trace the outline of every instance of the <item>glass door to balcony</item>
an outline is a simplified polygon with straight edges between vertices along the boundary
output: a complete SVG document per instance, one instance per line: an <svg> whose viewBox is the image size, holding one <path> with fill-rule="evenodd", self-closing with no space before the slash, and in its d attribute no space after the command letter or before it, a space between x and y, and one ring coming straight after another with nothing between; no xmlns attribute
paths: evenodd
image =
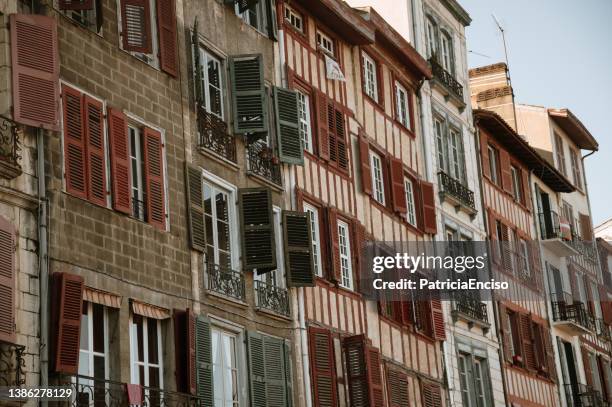
<svg viewBox="0 0 612 407"><path fill-rule="evenodd" d="M577 366L573 348L571 343L566 342L557 337L558 348L560 357L563 385L564 390L567 403L565 403L569 406L579 405L580 400L579 397L580 388L577 373Z"/></svg>

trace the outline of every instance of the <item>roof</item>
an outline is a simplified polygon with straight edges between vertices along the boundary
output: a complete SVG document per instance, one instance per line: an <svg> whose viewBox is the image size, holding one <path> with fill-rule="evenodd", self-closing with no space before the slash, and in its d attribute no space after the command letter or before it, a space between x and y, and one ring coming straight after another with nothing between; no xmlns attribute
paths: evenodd
<svg viewBox="0 0 612 407"><path fill-rule="evenodd" d="M475 124L486 128L497 141L516 157L517 157L539 178L554 191L567 193L575 191L575 188L570 181L553 166L533 149L524 138L515 132L514 130L503 118L493 111L481 109L476 109L473 111Z"/></svg>
<svg viewBox="0 0 612 407"><path fill-rule="evenodd" d="M453 15L456 18L465 26L469 26L472 20L466 10L455 0L441 0L441 2Z"/></svg>
<svg viewBox="0 0 612 407"><path fill-rule="evenodd" d="M567 135L576 145L582 149L596 151L598 150L598 143L581 121L567 108L560 109L548 109L548 113L550 117Z"/></svg>
<svg viewBox="0 0 612 407"><path fill-rule="evenodd" d="M470 78L473 77L479 76L483 74L487 74L497 72L507 72L507 67L506 63L502 62L492 64L483 66L475 68L469 69L468 73Z"/></svg>

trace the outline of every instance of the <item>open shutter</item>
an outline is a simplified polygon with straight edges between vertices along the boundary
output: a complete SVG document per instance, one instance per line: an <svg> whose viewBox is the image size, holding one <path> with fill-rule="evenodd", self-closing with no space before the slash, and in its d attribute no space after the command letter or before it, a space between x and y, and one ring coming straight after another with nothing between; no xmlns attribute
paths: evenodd
<svg viewBox="0 0 612 407"><path fill-rule="evenodd" d="M286 374L284 352L284 340L272 337L266 335L262 335L264 348L263 349L266 393L266 402L265 406L287 406L287 398L285 374ZM254 407L257 404L253 403Z"/></svg>
<svg viewBox="0 0 612 407"><path fill-rule="evenodd" d="M372 193L372 180L370 159L369 152L369 143L366 135L364 132L360 132L359 137L359 149L361 169L361 183L364 194L371 195Z"/></svg>
<svg viewBox="0 0 612 407"><path fill-rule="evenodd" d="M55 371L60 373L71 374L77 374L78 370L79 352L80 334L82 307L83 277L78 276L66 273L54 273L53 276L54 283L52 305L54 306L53 315L55 325L54 328L57 335L55 341L55 351L51 354L55 354Z"/></svg>
<svg viewBox="0 0 612 407"><path fill-rule="evenodd" d="M149 0L121 0L121 13L123 49L127 51L139 52L149 54L152 52L152 46L150 12Z"/></svg>
<svg viewBox="0 0 612 407"><path fill-rule="evenodd" d="M508 153L506 150L500 149L500 167L501 172L503 189L507 192L512 193L513 191L511 169L510 162L510 158Z"/></svg>
<svg viewBox="0 0 612 407"><path fill-rule="evenodd" d="M229 61L229 65L232 88L232 95L234 118L234 133L241 134L259 132L264 132L268 130L267 123L265 90L263 68L263 61L261 53L254 55L244 55L231 57Z"/></svg>
<svg viewBox="0 0 612 407"><path fill-rule="evenodd" d="M602 312L602 316L605 323L612 326L612 300L608 299L608 295L607 290L605 286L599 286L599 296L601 304Z"/></svg>
<svg viewBox="0 0 612 407"><path fill-rule="evenodd" d="M59 0L59 10L92 10L94 7L94 0Z"/></svg>
<svg viewBox="0 0 612 407"><path fill-rule="evenodd" d="M593 296L591 290L591 285L590 280L586 274L585 274L581 277L583 277L583 284L585 289L586 299L586 304L588 311L592 314L590 315L595 315L595 309L593 301Z"/></svg>
<svg viewBox="0 0 612 407"><path fill-rule="evenodd" d="M202 174L199 168L186 162L185 170L186 174L187 194L189 210L189 222L190 240L192 249L202 252L206 251L206 227L204 219L204 207L202 185Z"/></svg>
<svg viewBox="0 0 612 407"><path fill-rule="evenodd" d="M534 350L533 335L532 329L531 318L529 314L520 314L520 334L522 346L522 350L523 364L527 369L532 370L537 370L536 362L536 358Z"/></svg>
<svg viewBox="0 0 612 407"><path fill-rule="evenodd" d="M291 342L287 341L284 341L284 356L285 376L287 404L287 407L293 407L294 403L293 398L293 388L292 371L292 367Z"/></svg>
<svg viewBox="0 0 612 407"><path fill-rule="evenodd" d="M385 407L383 387L383 378L379 350L367 345L365 348L367 353L367 371L370 402L370 407Z"/></svg>
<svg viewBox="0 0 612 407"><path fill-rule="evenodd" d="M127 214L131 214L132 210L131 193L131 179L130 174L129 151L127 124L127 120L125 116L120 110L109 108L108 111L110 152L113 204L113 208L118 211Z"/></svg>
<svg viewBox="0 0 612 407"><path fill-rule="evenodd" d="M16 122L33 127L56 131L59 130L59 118L58 114L59 102L59 65L57 31L57 24L54 17L30 14L10 14L10 26L13 98L13 118Z"/></svg>
<svg viewBox="0 0 612 407"><path fill-rule="evenodd" d="M82 95L79 91L64 85L62 89L63 112L64 150L64 159L66 186L66 191L71 194L80 198L87 199L88 190L87 185L86 152L86 137L83 124L84 120L83 101Z"/></svg>
<svg viewBox="0 0 612 407"><path fill-rule="evenodd" d="M0 314L0 341L11 343L15 342L15 297L16 279L14 253L15 251L15 233L14 228L10 222L0 215L0 308L2 311Z"/></svg>
<svg viewBox="0 0 612 407"><path fill-rule="evenodd" d="M177 389L182 392L192 394L196 394L197 381L196 378L196 354L195 331L195 317L191 309L184 310L174 310L174 317L175 338L176 372Z"/></svg>
<svg viewBox="0 0 612 407"><path fill-rule="evenodd" d="M276 268L276 253L274 232L271 191L267 188L245 188L239 190L239 205L241 221L243 257L243 268L246 270L258 269L258 274Z"/></svg>
<svg viewBox="0 0 612 407"><path fill-rule="evenodd" d="M278 87L274 87L274 99L275 113L276 131L278 140L279 158L281 161L291 164L303 165L304 161L304 148L300 137L299 128L298 105L297 92L283 88Z"/></svg>
<svg viewBox="0 0 612 407"><path fill-rule="evenodd" d="M434 191L434 187L432 183L421 180L420 183L421 195L423 207L422 206L423 218L423 222L424 232L431 234L436 234L437 230L436 214L435 203Z"/></svg>
<svg viewBox="0 0 612 407"><path fill-rule="evenodd" d="M337 209L330 206L327 210L328 242L330 252L328 257L329 265L329 278L337 281L341 281L341 277L340 275L341 271L340 262L339 243L338 228Z"/></svg>
<svg viewBox="0 0 612 407"><path fill-rule="evenodd" d="M87 179L88 199L93 203L103 206L107 205L106 163L104 134L103 107L101 102L85 95L83 99L84 119L87 161Z"/></svg>
<svg viewBox="0 0 612 407"><path fill-rule="evenodd" d="M255 407L267 407L266 382L265 356L264 351L264 339L261 334L254 332L248 332L247 336L248 358L249 369L250 397L251 405Z"/></svg>
<svg viewBox="0 0 612 407"><path fill-rule="evenodd" d="M406 193L404 179L404 169L402 160L397 158L391 158L390 161L391 189L393 201L393 207L396 212L401 213L407 213Z"/></svg>
<svg viewBox="0 0 612 407"><path fill-rule="evenodd" d="M314 263L312 249L312 241L311 224L309 214L304 212L297 212L283 211L284 249L286 270L287 272L287 284L294 287L303 286L314 286Z"/></svg>
<svg viewBox="0 0 612 407"><path fill-rule="evenodd" d="M365 338L362 334L345 338L343 342L346 364L349 397L351 406L369 406L370 400L368 385L367 363L366 358L366 347Z"/></svg>
<svg viewBox="0 0 612 407"><path fill-rule="evenodd" d="M352 232L351 241L351 245L353 261L353 268L356 279L356 284L355 288L364 295L372 295L372 289L370 274L365 272L364 268L365 266L363 258L366 248L366 228L357 220L353 220L351 228ZM364 279L361 277L367 277Z"/></svg>
<svg viewBox="0 0 612 407"><path fill-rule="evenodd" d="M484 176L490 179L491 175L489 164L488 143L488 136L482 130L479 131L480 141L481 163L482 167L482 171Z"/></svg>
<svg viewBox="0 0 612 407"><path fill-rule="evenodd" d="M316 120L318 132L318 150L320 158L328 161L330 157L329 142L328 117L328 100L325 94L319 91L315 91L315 102Z"/></svg>
<svg viewBox="0 0 612 407"><path fill-rule="evenodd" d="M556 372L555 355L553 346L552 342L551 333L549 329L544 327L545 326L540 326L541 330L541 334L543 339L545 353L546 355L546 364L548 376L551 380L556 381Z"/></svg>
<svg viewBox="0 0 612 407"><path fill-rule="evenodd" d="M590 216L580 213L579 216L580 226L581 230L580 231L582 239L589 242L593 240L594 240L593 237Z"/></svg>
<svg viewBox="0 0 612 407"><path fill-rule="evenodd" d="M442 303L437 293L432 293L432 297L430 301L431 316L432 322L432 337L437 340L446 340L446 334L444 316L443 312Z"/></svg>
<svg viewBox="0 0 612 407"><path fill-rule="evenodd" d="M506 308L503 304L499 304L500 331L502 336L502 344L504 359L508 362L512 362L513 356L511 347L512 335L510 326L511 322Z"/></svg>
<svg viewBox="0 0 612 407"><path fill-rule="evenodd" d="M348 159L347 138L345 120L345 116L341 110L334 108L334 113L335 117L334 124L334 130L336 146L337 157L337 161L339 168L344 170L348 170Z"/></svg>
<svg viewBox="0 0 612 407"><path fill-rule="evenodd" d="M147 127L144 127L144 164L147 212L148 223L164 231L166 226L164 181L163 146L160 132Z"/></svg>
<svg viewBox="0 0 612 407"><path fill-rule="evenodd" d="M387 369L387 387L390 407L409 407L408 381L406 373L391 369Z"/></svg>
<svg viewBox="0 0 612 407"><path fill-rule="evenodd" d="M159 37L160 61L160 65L161 69L172 76L176 77L178 73L177 36L176 21L175 0L157 0L157 13Z"/></svg>
<svg viewBox="0 0 612 407"><path fill-rule="evenodd" d="M202 407L213 407L214 403L213 371L212 364L212 345L210 321L205 317L200 315L195 318L195 353L196 389L196 393L202 400Z"/></svg>
<svg viewBox="0 0 612 407"><path fill-rule="evenodd" d="M532 209L531 192L529 180L529 170L525 168L521 171L522 179L522 196L524 205L530 210Z"/></svg>
<svg viewBox="0 0 612 407"><path fill-rule="evenodd" d="M593 385L593 379L590 361L590 355L588 351L585 347L581 347L582 357L583 366L585 375L586 381L587 386L592 387Z"/></svg>
<svg viewBox="0 0 612 407"><path fill-rule="evenodd" d="M337 388L335 366L335 360L333 340L330 330L310 326L308 329L309 337L310 365L312 380L314 405L318 407L333 407L337 406Z"/></svg>
<svg viewBox="0 0 612 407"><path fill-rule="evenodd" d="M423 407L442 407L442 400L441 389L439 385L437 384L421 382L421 389L422 403Z"/></svg>

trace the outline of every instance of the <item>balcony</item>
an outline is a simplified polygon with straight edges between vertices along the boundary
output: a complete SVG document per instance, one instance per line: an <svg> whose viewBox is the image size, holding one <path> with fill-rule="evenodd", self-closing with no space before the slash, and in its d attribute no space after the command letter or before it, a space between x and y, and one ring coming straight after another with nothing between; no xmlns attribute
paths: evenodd
<svg viewBox="0 0 612 407"><path fill-rule="evenodd" d="M454 309L452 313L455 319L462 318L468 321L468 324L470 328L475 324L480 326L487 330L490 326L488 316L487 305L474 295L463 292L458 292L454 294Z"/></svg>
<svg viewBox="0 0 612 407"><path fill-rule="evenodd" d="M228 134L227 124L217 116L206 111L203 107L199 106L197 112L198 140L198 148L207 150L222 158L235 164L237 162L236 153L236 142L234 137Z"/></svg>
<svg viewBox="0 0 612 407"><path fill-rule="evenodd" d="M564 387L567 404L568 406L577 407L609 407L611 403L605 402L600 392L586 385L579 383L576 384L565 384Z"/></svg>
<svg viewBox="0 0 612 407"><path fill-rule="evenodd" d="M20 387L25 384L25 373L24 371L26 364L24 357L25 346L17 345L10 343L0 342L0 387Z"/></svg>
<svg viewBox="0 0 612 407"><path fill-rule="evenodd" d="M552 306L554 326L563 331L571 335L581 335L591 333L595 328L595 320L583 303L577 302L570 303L570 297L568 293L564 293L563 296L567 298L567 300L559 301L553 301ZM553 298L558 295L553 294Z"/></svg>
<svg viewBox="0 0 612 407"><path fill-rule="evenodd" d="M264 143L260 141L252 142L247 147L248 169L248 173L256 176L278 187L282 187L282 182L281 165L278 157L274 154L273 149L269 147Z"/></svg>
<svg viewBox="0 0 612 407"><path fill-rule="evenodd" d="M464 92L462 84L457 81L454 76L443 67L438 61L437 57L435 55L428 60L431 67L433 75L433 79L431 81L432 86L436 87L443 93L446 100L449 100L455 104L461 112L462 112L466 105L464 97Z"/></svg>
<svg viewBox="0 0 612 407"><path fill-rule="evenodd" d="M442 171L438 171L440 193L441 199L447 201L454 206L457 212L462 211L473 217L477 212L475 205L474 192L468 188L459 181Z"/></svg>
<svg viewBox="0 0 612 407"><path fill-rule="evenodd" d="M610 325L606 324L602 318L598 318L596 319L595 320L595 325L596 329L595 329L597 337L601 340L609 343L612 342L612 329Z"/></svg>
<svg viewBox="0 0 612 407"><path fill-rule="evenodd" d="M557 213L553 211L538 213L538 220L540 228L540 233L543 245L549 250L560 257L564 257L575 256L579 254L574 245L572 238L571 227L566 222L561 222L561 221ZM564 227L560 226L563 223Z"/></svg>
<svg viewBox="0 0 612 407"><path fill-rule="evenodd" d="M22 171L20 163L21 157L21 146L20 137L21 133L18 129L16 123L4 116L0 115L0 178L11 179L21 175Z"/></svg>
<svg viewBox="0 0 612 407"><path fill-rule="evenodd" d="M255 282L256 304L258 308L267 310L288 317L290 316L290 308L288 290L265 282L256 280Z"/></svg>
<svg viewBox="0 0 612 407"><path fill-rule="evenodd" d="M243 273L210 262L206 262L205 265L207 277L207 288L212 292L244 302L245 300L245 281Z"/></svg>

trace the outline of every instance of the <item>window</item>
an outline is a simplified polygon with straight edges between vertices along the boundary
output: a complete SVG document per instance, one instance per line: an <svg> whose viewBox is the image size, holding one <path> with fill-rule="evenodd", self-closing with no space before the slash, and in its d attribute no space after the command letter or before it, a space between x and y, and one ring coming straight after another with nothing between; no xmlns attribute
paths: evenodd
<svg viewBox="0 0 612 407"><path fill-rule="evenodd" d="M233 333L213 327L211 330L213 371L214 401L214 407L236 407L240 405L239 398L240 387L238 370L237 335Z"/></svg>
<svg viewBox="0 0 612 407"><path fill-rule="evenodd" d="M285 4L284 15L285 21L291 26L299 32L304 33L304 23L302 15L290 7Z"/></svg>
<svg viewBox="0 0 612 407"><path fill-rule="evenodd" d="M224 119L224 113L225 99L222 73L223 69L221 61L203 48L199 48L199 52L200 66L201 88L200 102L202 106L208 113L212 113L220 119Z"/></svg>
<svg viewBox="0 0 612 407"><path fill-rule="evenodd" d="M310 100L309 95L299 90L297 91L298 107L299 129L302 142L303 146L305 150L311 153L313 152L313 144L312 135L310 105Z"/></svg>
<svg viewBox="0 0 612 407"><path fill-rule="evenodd" d="M384 189L383 166L381 157L374 152L370 151L370 161L372 177L373 191L373 196L376 201L385 206L385 193Z"/></svg>
<svg viewBox="0 0 612 407"><path fill-rule="evenodd" d="M554 135L554 144L556 159L556 163L557 167L563 175L567 175L565 160L565 157L563 141L559 134L555 132Z"/></svg>
<svg viewBox="0 0 612 407"><path fill-rule="evenodd" d="M410 224L417 227L416 218L415 199L414 192L414 188L412 180L407 177L404 178L404 183L406 195L407 213L407 219Z"/></svg>
<svg viewBox="0 0 612 407"><path fill-rule="evenodd" d="M364 77L363 81L364 89L365 93L375 101L378 102L378 94L377 71L377 66L375 61L367 54L364 52L362 53L363 73Z"/></svg>
<svg viewBox="0 0 612 407"><path fill-rule="evenodd" d="M132 383L154 388L163 388L162 338L161 333L161 321L156 319L150 318L135 314L132 314L130 331L132 367L131 372Z"/></svg>
<svg viewBox="0 0 612 407"><path fill-rule="evenodd" d="M440 45L441 53L440 58L440 62L446 71L453 72L452 49L452 41L450 37L447 33L442 33L440 37L441 41Z"/></svg>
<svg viewBox="0 0 612 407"><path fill-rule="evenodd" d="M579 159L580 154L575 149L570 149L571 161L572 167L572 171L574 184L577 188L582 189L582 173L581 169L582 163L580 157Z"/></svg>
<svg viewBox="0 0 612 407"><path fill-rule="evenodd" d="M321 247L319 225L319 218L318 209L313 206L308 204L304 204L304 211L308 213L310 216L312 239L313 258L314 262L315 275L322 277L323 275L321 264Z"/></svg>
<svg viewBox="0 0 612 407"><path fill-rule="evenodd" d="M449 164L450 174L454 179L459 180L463 180L462 157L461 148L462 150L461 139L459 132L454 128L449 128Z"/></svg>
<svg viewBox="0 0 612 407"><path fill-rule="evenodd" d="M411 104L410 95L404 87L400 84L396 82L396 116L398 121L405 127L412 130L412 126L410 114L410 106Z"/></svg>
<svg viewBox="0 0 612 407"><path fill-rule="evenodd" d="M488 148L488 155L489 163L488 163L491 176L491 181L495 184L499 185L501 180L499 174L499 157L498 150L493 147L489 145Z"/></svg>
<svg viewBox="0 0 612 407"><path fill-rule="evenodd" d="M436 141L438 160L438 166L440 169L444 169L446 164L445 155L444 129L444 125L443 121L438 118L434 118L434 122Z"/></svg>
<svg viewBox="0 0 612 407"><path fill-rule="evenodd" d="M464 159L463 142L461 134L461 129L457 126L452 124L446 119L438 115L434 115L434 128L436 140L436 145L439 169L455 180L461 183L465 183L464 166Z"/></svg>
<svg viewBox="0 0 612 407"><path fill-rule="evenodd" d="M109 345L108 330L107 309L102 305L84 301L82 307L80 339L80 347L78 369L78 375L99 380L105 380L109 379ZM88 405L95 400L105 400L105 388L97 386L93 380L87 380L79 379L79 384L83 384L85 387L77 386L83 391L75 397L80 401L89 400L84 405Z"/></svg>
<svg viewBox="0 0 612 407"><path fill-rule="evenodd" d="M528 243L523 239L519 239L519 249L520 263L521 269L525 277L530 276L530 267Z"/></svg>
<svg viewBox="0 0 612 407"><path fill-rule="evenodd" d="M316 39L318 48L333 57L335 56L335 52L334 41L327 35L320 31L317 31L316 35Z"/></svg>
<svg viewBox="0 0 612 407"><path fill-rule="evenodd" d="M121 38L120 45L122 49L131 53L132 55L153 66L159 69L159 51L158 32L157 9L155 0L134 1L126 0L119 0L121 12L117 14L120 20L119 29L119 33Z"/></svg>
<svg viewBox="0 0 612 407"><path fill-rule="evenodd" d="M142 129L133 125L129 125L128 128L130 147L129 151L130 153L131 182L132 192L131 190L132 203L132 215L143 222L145 219L145 210L146 206L145 201L145 195L143 173L144 173L143 164L143 153L142 148L143 142L142 133Z"/></svg>
<svg viewBox="0 0 612 407"><path fill-rule="evenodd" d="M473 366L474 370L475 394L478 406L487 406L485 382L486 366L486 360L477 358L474 358Z"/></svg>
<svg viewBox="0 0 612 407"><path fill-rule="evenodd" d="M232 260L232 251L236 246L234 245L233 226L235 223L233 205L234 200L233 193L205 179L203 183L204 213L204 217L206 232L206 261L232 270L233 263Z"/></svg>
<svg viewBox="0 0 612 407"><path fill-rule="evenodd" d="M85 28L96 33L101 33L102 23L102 11L101 9L102 5L100 0L93 0L80 2L76 1L77 2L62 0L58 0L59 8L63 14Z"/></svg>
<svg viewBox="0 0 612 407"><path fill-rule="evenodd" d="M489 405L488 392L488 364L486 359L475 356L469 353L460 352L458 359L460 384L463 403L464 407L485 407Z"/></svg>
<svg viewBox="0 0 612 407"><path fill-rule="evenodd" d="M521 339L519 329L519 314L511 311L507 311L508 313L510 332L510 338L509 342L510 348L511 353L513 356L521 354Z"/></svg>
<svg viewBox="0 0 612 407"><path fill-rule="evenodd" d="M338 221L338 230L339 250L341 273L341 280L340 285L345 288L352 289L353 287L352 264L351 259L350 236L350 232L348 224L342 221Z"/></svg>
<svg viewBox="0 0 612 407"><path fill-rule="evenodd" d="M435 23L429 18L426 19L427 43L428 58L434 57L437 53L437 27Z"/></svg>
<svg viewBox="0 0 612 407"><path fill-rule="evenodd" d="M522 191L522 187L521 170L514 166L511 166L512 187L514 199L518 202L523 202Z"/></svg>
<svg viewBox="0 0 612 407"><path fill-rule="evenodd" d="M284 270L284 252L282 244L276 244L276 257L277 269L261 274L255 273L254 278L256 281L260 281L268 285L281 288L285 288L286 286ZM283 231L281 225L281 210L277 206L273 207L274 225L274 232L275 236L283 236Z"/></svg>
<svg viewBox="0 0 612 407"><path fill-rule="evenodd" d="M251 7L245 10L241 13L239 10L240 4L242 2L235 2L235 11L236 15L240 17L243 21L251 26L263 34L268 35L269 29L268 23L269 24L266 6L267 1L259 1Z"/></svg>

